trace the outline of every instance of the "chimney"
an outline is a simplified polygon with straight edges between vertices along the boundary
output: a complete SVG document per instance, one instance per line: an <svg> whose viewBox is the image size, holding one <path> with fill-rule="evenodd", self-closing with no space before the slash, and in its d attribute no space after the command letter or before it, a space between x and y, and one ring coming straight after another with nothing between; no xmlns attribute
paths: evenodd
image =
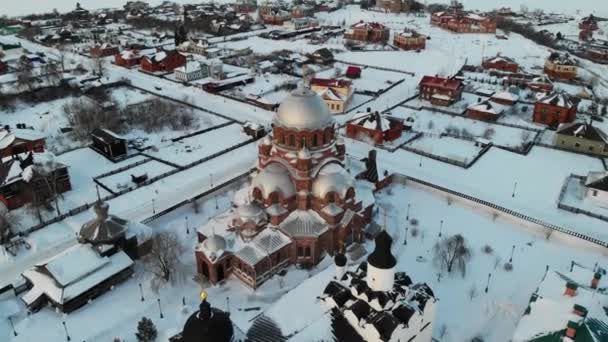
<svg viewBox="0 0 608 342"><path fill-rule="evenodd" d="M578 286L577 284L571 282L567 282L566 287L566 291L565 289L564 295L572 297L575 297Z"/></svg>
<svg viewBox="0 0 608 342"><path fill-rule="evenodd" d="M573 313L578 316L584 318L587 316L588 312L588 310L583 306L578 304L574 304L573 309Z"/></svg>
<svg viewBox="0 0 608 342"><path fill-rule="evenodd" d="M593 277L591 281L591 283L590 287L593 289L597 289L599 284L599 282L601 278L601 273L597 272L596 272Z"/></svg>
<svg viewBox="0 0 608 342"><path fill-rule="evenodd" d="M573 321L568 321L565 335L571 339L574 339L576 335L576 334L579 324Z"/></svg>

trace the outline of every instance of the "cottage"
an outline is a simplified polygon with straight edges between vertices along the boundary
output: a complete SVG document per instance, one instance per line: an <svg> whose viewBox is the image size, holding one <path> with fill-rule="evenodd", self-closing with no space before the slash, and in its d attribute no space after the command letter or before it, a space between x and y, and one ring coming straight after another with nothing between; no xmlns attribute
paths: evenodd
<svg viewBox="0 0 608 342"><path fill-rule="evenodd" d="M567 149L574 151L602 156L608 156L608 136L600 129L592 125L592 120L588 123L584 122L578 122L560 125L556 132L554 140L554 146Z"/></svg>
<svg viewBox="0 0 608 342"><path fill-rule="evenodd" d="M323 99L330 109L331 113L337 114L344 113L349 105L354 93L354 89L352 85L351 81L339 79L327 79L315 78L310 81L311 89L319 95Z"/></svg>
<svg viewBox="0 0 608 342"><path fill-rule="evenodd" d="M431 24L456 33L496 33L497 24L496 19L492 16L463 11L459 9L452 9L454 10L435 12L431 15Z"/></svg>
<svg viewBox="0 0 608 342"><path fill-rule="evenodd" d="M115 55L115 64L123 67L130 68L140 64L142 57L138 50L127 49Z"/></svg>
<svg viewBox="0 0 608 342"><path fill-rule="evenodd" d="M380 23L374 22L367 22L361 21L355 24L350 27L350 29L344 32L344 38L348 40L358 41L362 42L371 43L386 43L389 38L390 32L389 28Z"/></svg>
<svg viewBox="0 0 608 342"><path fill-rule="evenodd" d="M45 137L42 135L26 129L18 129L10 131L4 129L0 129L0 158L10 157L11 156L28 152L35 152L39 153L44 152L45 146Z"/></svg>
<svg viewBox="0 0 608 342"><path fill-rule="evenodd" d="M120 160L127 156L128 148L128 141L123 137L107 129L95 128L91 134L92 141L91 148L112 161Z"/></svg>
<svg viewBox="0 0 608 342"><path fill-rule="evenodd" d="M579 29L584 30L594 31L599 29L598 23L596 18L591 14L587 17L584 17L579 23Z"/></svg>
<svg viewBox="0 0 608 342"><path fill-rule="evenodd" d="M444 106L448 106L456 102L460 101L464 87L461 81L456 79L449 79L436 76L424 76L419 84L419 98L428 101L435 105Z"/></svg>
<svg viewBox="0 0 608 342"><path fill-rule="evenodd" d="M504 112L504 108L502 105L494 103L488 100L485 100L480 103L476 103L471 105L467 108L466 114L469 118L478 120L489 121L496 121L502 116Z"/></svg>
<svg viewBox="0 0 608 342"><path fill-rule="evenodd" d="M404 50L421 50L425 49L427 37L418 33L414 30L408 29L404 29L404 31L395 34L394 37L393 44L398 47Z"/></svg>
<svg viewBox="0 0 608 342"><path fill-rule="evenodd" d="M552 93L550 94L539 94L538 99L535 104L533 118L534 122L557 127L559 124L571 122L575 120L577 112L578 103L566 93Z"/></svg>
<svg viewBox="0 0 608 342"><path fill-rule="evenodd" d="M110 56L114 56L120 53L118 47L112 46L106 43L103 44L91 47L89 53L91 57L96 57L101 58Z"/></svg>
<svg viewBox="0 0 608 342"><path fill-rule="evenodd" d="M302 30L308 28L318 27L319 25L319 20L313 17L300 17L298 18L293 18L289 21L284 22L284 26L287 28L295 30Z"/></svg>
<svg viewBox="0 0 608 342"><path fill-rule="evenodd" d="M354 66L351 65L350 67L349 65L346 71L346 77L353 79L359 78L361 77L361 73L362 71L360 67Z"/></svg>
<svg viewBox="0 0 608 342"><path fill-rule="evenodd" d="M313 52L310 56L310 58L314 63L326 65L331 64L334 62L334 56L332 52L328 49L327 48L323 48Z"/></svg>
<svg viewBox="0 0 608 342"><path fill-rule="evenodd" d="M199 62L194 61L190 61L183 66L175 69L175 78L180 81L184 82L188 82L201 79L209 76L209 68L207 64Z"/></svg>
<svg viewBox="0 0 608 342"><path fill-rule="evenodd" d="M585 179L585 189L586 187L585 198L590 200L597 205L608 209L608 172L603 171L601 172L589 172Z"/></svg>
<svg viewBox="0 0 608 342"><path fill-rule="evenodd" d="M258 14L264 24L271 25L282 25L291 18L291 14L288 12L277 7L268 5L258 7Z"/></svg>
<svg viewBox="0 0 608 342"><path fill-rule="evenodd" d="M579 40L583 42L585 42L592 41L593 39L593 31L592 31L588 29L584 29L579 32Z"/></svg>
<svg viewBox="0 0 608 342"><path fill-rule="evenodd" d="M509 91L502 91L494 94L490 97L490 101L491 101L498 104L506 106L511 106L515 105L518 101L519 100L519 96Z"/></svg>
<svg viewBox="0 0 608 342"><path fill-rule="evenodd" d="M369 111L356 114L353 119L348 121L346 125L346 133L347 137L367 142L370 141L376 145L382 145L386 142L393 141L400 138L404 128L403 120L398 119L379 112L371 112L371 108L367 110Z"/></svg>
<svg viewBox="0 0 608 342"><path fill-rule="evenodd" d="M512 59L508 57L502 56L499 54L494 57L484 59L482 63L482 67L487 70L493 69L502 71L507 72L516 73L519 68L518 64Z"/></svg>
<svg viewBox="0 0 608 342"><path fill-rule="evenodd" d="M553 83L550 78L544 75L543 75L536 77L531 80L526 82L527 87L532 90L536 92L548 93L553 91L554 85L553 87Z"/></svg>
<svg viewBox="0 0 608 342"><path fill-rule="evenodd" d="M569 55L557 52L553 52L547 59L544 66L544 71L549 77L554 80L563 80L567 81L574 80L577 76L577 64L576 60L572 59Z"/></svg>
<svg viewBox="0 0 608 342"><path fill-rule="evenodd" d="M186 56L185 56L175 50L166 51L164 50L160 50L153 55L148 56L144 56L141 61L140 67L142 71L153 73L156 72L169 72L187 63Z"/></svg>
<svg viewBox="0 0 608 342"><path fill-rule="evenodd" d="M414 2L413 0L376 0L376 8L380 9L386 12L396 13L405 12L409 12Z"/></svg>
<svg viewBox="0 0 608 342"><path fill-rule="evenodd" d="M292 8L291 15L292 18L302 18L307 17L309 18L314 17L315 12L314 7L306 5L297 5Z"/></svg>

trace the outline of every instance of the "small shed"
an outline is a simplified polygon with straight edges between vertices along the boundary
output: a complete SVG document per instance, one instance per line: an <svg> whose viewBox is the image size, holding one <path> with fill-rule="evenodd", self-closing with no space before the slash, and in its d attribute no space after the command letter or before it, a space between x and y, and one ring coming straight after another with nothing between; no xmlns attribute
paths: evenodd
<svg viewBox="0 0 608 342"><path fill-rule="evenodd" d="M95 128L91 134L92 143L91 148L113 161L119 160L125 157L128 151L127 139L107 129Z"/></svg>
<svg viewBox="0 0 608 342"><path fill-rule="evenodd" d="M347 70L346 71L346 77L353 79L356 78L360 78L361 76L361 68L356 66L348 66Z"/></svg>

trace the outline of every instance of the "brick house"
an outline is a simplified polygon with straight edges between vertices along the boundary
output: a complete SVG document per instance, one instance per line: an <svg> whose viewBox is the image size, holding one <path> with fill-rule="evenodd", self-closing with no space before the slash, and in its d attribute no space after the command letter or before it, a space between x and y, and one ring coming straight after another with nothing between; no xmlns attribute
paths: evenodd
<svg viewBox="0 0 608 342"><path fill-rule="evenodd" d="M23 130L22 129L10 131L4 130L0 130L0 158L8 157L28 152L35 152L40 153L45 151L45 140L44 136L35 133L28 130Z"/></svg>
<svg viewBox="0 0 608 342"><path fill-rule="evenodd" d="M362 77L361 76L361 73L362 71L360 67L350 65L352 66L348 66L346 72L346 77L353 79Z"/></svg>
<svg viewBox="0 0 608 342"><path fill-rule="evenodd" d="M565 81L574 80L577 76L577 62L573 59L567 54L557 52L553 52L547 59L544 66L544 71L551 79L556 80L567 80Z"/></svg>
<svg viewBox="0 0 608 342"><path fill-rule="evenodd" d="M291 14L288 12L281 9L277 7L271 6L265 5L267 6L260 6L258 9L258 14L264 24L271 25L283 25L287 21L291 19Z"/></svg>
<svg viewBox="0 0 608 342"><path fill-rule="evenodd" d="M537 92L543 92L548 93L553 91L554 85L553 87L553 82L547 76L543 75L536 77L531 80L526 82L526 86L530 89Z"/></svg>
<svg viewBox="0 0 608 342"><path fill-rule="evenodd" d="M345 112L352 99L354 93L354 89L351 81L340 79L327 79L315 78L310 81L311 89L319 95L327 105L331 113L338 114Z"/></svg>
<svg viewBox="0 0 608 342"><path fill-rule="evenodd" d="M419 84L419 98L430 102L435 105L444 106L448 106L455 102L460 101L464 87L461 81L456 79L449 79L436 76L424 76Z"/></svg>
<svg viewBox="0 0 608 342"><path fill-rule="evenodd" d="M175 50L164 51L166 50L161 50L153 55L149 56L144 56L141 61L140 66L141 70L152 73L157 72L168 72L186 64L187 60L185 56Z"/></svg>
<svg viewBox="0 0 608 342"><path fill-rule="evenodd" d="M386 12L396 13L405 12L409 12L413 1L411 0L376 0L376 8L384 10Z"/></svg>
<svg viewBox="0 0 608 342"><path fill-rule="evenodd" d="M125 50L115 55L115 64L123 67L130 68L135 66L140 65L142 57L138 50Z"/></svg>
<svg viewBox="0 0 608 342"><path fill-rule="evenodd" d="M504 111L504 107L489 100L484 101L479 103L475 103L469 106L466 112L466 116L472 119L480 120L485 121L496 121L503 115Z"/></svg>
<svg viewBox="0 0 608 342"><path fill-rule="evenodd" d="M8 64L5 62L1 60L0 61L0 75L6 73L8 70Z"/></svg>
<svg viewBox="0 0 608 342"><path fill-rule="evenodd" d="M579 23L579 29L583 30L587 30L594 31L599 29L599 27L596 19L592 14L587 17L583 18Z"/></svg>
<svg viewBox="0 0 608 342"><path fill-rule="evenodd" d="M560 125L555 134L554 145L558 147L568 149L573 151L580 152L602 156L608 156L608 137L600 128L592 126L592 122L573 122L575 123L564 124Z"/></svg>
<svg viewBox="0 0 608 342"><path fill-rule="evenodd" d="M309 56L310 60L318 64L328 65L333 63L335 59L333 54L329 49L325 48L322 48L315 51L311 54Z"/></svg>
<svg viewBox="0 0 608 342"><path fill-rule="evenodd" d="M384 142L393 141L400 138L404 129L403 120L398 119L379 112L372 112L369 108L368 111L356 114L353 118L346 123L346 134L348 138L366 141L370 141L377 145L383 145Z"/></svg>
<svg viewBox="0 0 608 342"><path fill-rule="evenodd" d="M390 34L389 28L379 23L375 22L367 22L361 21L351 26L349 30L345 31L344 36L345 39L369 43L385 43L388 41Z"/></svg>
<svg viewBox="0 0 608 342"><path fill-rule="evenodd" d="M503 92L498 92L494 94L490 97L490 101L505 106L512 106L516 104L519 100L519 96L508 91L501 91Z"/></svg>
<svg viewBox="0 0 608 342"><path fill-rule="evenodd" d="M431 24L456 33L496 33L497 23L495 18L491 16L482 14L473 13L455 9L455 10L436 12L433 13L430 20Z"/></svg>
<svg viewBox="0 0 608 342"><path fill-rule="evenodd" d="M239 191L240 195L235 197L236 207L210 220L196 231L199 243L195 250L198 272L215 284L232 274L248 287L255 289L289 265L294 264L313 266L320 262L327 253L332 254L340 248L354 242L360 242L364 237L363 228L370 223L373 206L373 196L371 190L355 186L356 181L343 166L346 152L344 142L337 137L337 126L325 103L312 90L302 87L289 94L281 104L273 121L272 134L263 138L258 147L257 173L253 178L250 186Z"/></svg>
<svg viewBox="0 0 608 342"><path fill-rule="evenodd" d="M494 57L491 57L483 60L482 67L487 70L493 69L508 72L515 73L519 70L519 65L512 59L508 57L502 56L499 54Z"/></svg>
<svg viewBox="0 0 608 342"><path fill-rule="evenodd" d="M560 124L572 122L575 120L577 112L577 104L567 93L552 93L539 96L539 98L536 102L534 108L533 121L539 123L551 126L556 126Z"/></svg>
<svg viewBox="0 0 608 342"><path fill-rule="evenodd" d="M588 29L584 29L579 32L579 40L584 42L591 41L593 38L593 31Z"/></svg>
<svg viewBox="0 0 608 342"><path fill-rule="evenodd" d="M419 33L414 30L406 29L402 32L396 33L394 36L393 44L398 47L404 50L421 50L425 49L427 37Z"/></svg>
<svg viewBox="0 0 608 342"><path fill-rule="evenodd" d="M118 47L112 46L108 44L104 43L105 44L97 45L91 47L89 53L91 57L98 57L102 58L104 57L113 56L119 54L119 50Z"/></svg>

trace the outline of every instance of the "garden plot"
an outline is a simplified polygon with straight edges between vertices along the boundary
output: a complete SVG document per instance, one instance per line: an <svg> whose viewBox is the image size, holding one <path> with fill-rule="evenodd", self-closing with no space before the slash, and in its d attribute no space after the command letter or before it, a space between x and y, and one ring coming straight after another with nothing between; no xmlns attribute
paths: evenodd
<svg viewBox="0 0 608 342"><path fill-rule="evenodd" d="M143 102L154 98L154 95L148 93L134 88L124 87L114 87L110 89L109 88L108 93L112 99L114 101L121 107L129 106Z"/></svg>
<svg viewBox="0 0 608 342"><path fill-rule="evenodd" d="M241 125L233 124L221 128L180 140L175 142L168 140L161 142L150 150L146 151L146 155L181 166L185 166L191 163L204 158L233 146L249 139L250 138L241 132Z"/></svg>
<svg viewBox="0 0 608 342"><path fill-rule="evenodd" d="M467 164L473 160L481 151L482 147L470 141L448 137L443 137L426 135L412 141L405 145L410 148L437 156L441 158L447 158L465 164Z"/></svg>
<svg viewBox="0 0 608 342"><path fill-rule="evenodd" d="M406 119L411 116L414 120L413 130L426 133L438 134L447 133L461 136L467 138L482 138L491 141L494 145L512 148L519 148L525 143L532 141L535 136L535 132L528 130L498 125L486 122L469 119L464 117L438 113L426 110L416 111L402 107L398 107L392 110L391 114L397 117Z"/></svg>
<svg viewBox="0 0 608 342"><path fill-rule="evenodd" d="M174 167L168 165L154 160L151 160L145 163L126 170L122 172L101 178L97 180L113 192L119 192L126 188L137 185L137 184L132 181L132 176L138 177L146 174L148 179L161 175L174 169Z"/></svg>

